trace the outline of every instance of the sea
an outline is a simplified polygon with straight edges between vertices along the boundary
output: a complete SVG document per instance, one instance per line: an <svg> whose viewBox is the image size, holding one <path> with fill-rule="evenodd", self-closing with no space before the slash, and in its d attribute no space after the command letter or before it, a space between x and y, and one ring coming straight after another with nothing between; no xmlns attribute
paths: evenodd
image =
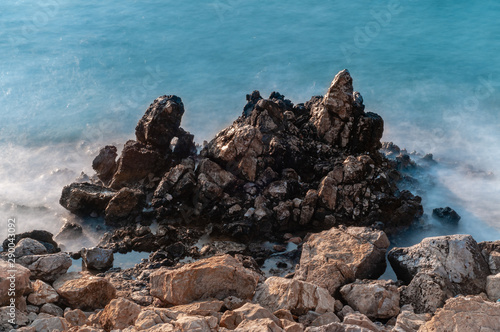
<svg viewBox="0 0 500 332"><path fill-rule="evenodd" d="M0 3L0 238L8 235L7 219L15 218L17 233L35 229L46 229L56 234L64 222L75 219L58 204L62 188L84 173L92 175L91 162L103 145L114 144L120 148L126 140L134 138L135 125L151 102L160 95L176 94L182 98L186 109L181 126L194 134L198 143L208 140L240 115L245 104L245 95L258 89L264 97L277 90L295 103L307 101L312 95L323 95L337 72L347 67L353 77L355 89L361 92L367 110L380 114L385 122L384 139L419 155L431 153L438 163L418 176L420 184L415 190L423 199L425 215L421 222L405 232L391 238L393 245L406 246L419 242L423 237L459 233L472 234L477 241L500 240L500 37L500 2L496 0L406 0L308 1L204 0L177 1L167 0L86 0L9 0ZM432 209L446 206L454 208L463 218L456 225L433 219Z"/></svg>

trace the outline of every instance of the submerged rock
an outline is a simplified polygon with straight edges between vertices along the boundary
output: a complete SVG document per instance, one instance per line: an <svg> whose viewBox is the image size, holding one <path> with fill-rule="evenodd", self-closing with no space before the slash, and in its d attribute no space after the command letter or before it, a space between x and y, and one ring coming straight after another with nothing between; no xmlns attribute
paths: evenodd
<svg viewBox="0 0 500 332"><path fill-rule="evenodd" d="M114 258L112 250L96 247L90 248L83 248L81 251L81 256L84 264L87 269L94 270L106 270L112 267Z"/></svg>
<svg viewBox="0 0 500 332"><path fill-rule="evenodd" d="M432 215L437 218L440 219L448 221L454 223L458 223L461 218L456 211L449 207L444 207L446 208L437 208L433 209Z"/></svg>
<svg viewBox="0 0 500 332"><path fill-rule="evenodd" d="M88 216L93 213L102 214L110 200L114 197L115 191L111 189L98 185L87 183L73 183L64 187L62 193L59 203L65 208L76 215L83 216Z"/></svg>

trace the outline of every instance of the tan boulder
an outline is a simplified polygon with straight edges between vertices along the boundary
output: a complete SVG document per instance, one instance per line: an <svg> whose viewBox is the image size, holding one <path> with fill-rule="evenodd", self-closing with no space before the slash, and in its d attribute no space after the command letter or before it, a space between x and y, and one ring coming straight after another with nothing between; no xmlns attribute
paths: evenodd
<svg viewBox="0 0 500 332"><path fill-rule="evenodd" d="M245 320L252 320L263 319L265 318L270 319L278 325L280 324L279 319L275 316L267 309L258 304L251 303L247 303L239 308L235 310L231 311L226 311L222 317L220 321L220 326L230 329L234 329L239 326L240 323Z"/></svg>
<svg viewBox="0 0 500 332"><path fill-rule="evenodd" d="M334 322L340 322L340 319L332 312L328 312L323 314L311 322L311 326L320 326L327 325Z"/></svg>
<svg viewBox="0 0 500 332"><path fill-rule="evenodd" d="M486 292L488 296L489 300L496 301L500 299L500 273L499 273L495 275L491 275L487 277L486 286Z"/></svg>
<svg viewBox="0 0 500 332"><path fill-rule="evenodd" d="M176 270L161 269L151 274L150 279L151 289L150 293L164 302L175 305L186 304L199 300L211 298L223 299L229 296L236 296L244 299L251 298L253 295L259 278L258 274L246 268L237 260L229 255L212 257L188 264Z"/></svg>
<svg viewBox="0 0 500 332"><path fill-rule="evenodd" d="M205 317L195 316L181 315L173 324L178 330L180 332L188 332L192 331L203 332L213 332L217 331L218 321L216 317Z"/></svg>
<svg viewBox="0 0 500 332"><path fill-rule="evenodd" d="M254 320L246 320L242 321L240 325L233 331L238 332L282 332L284 331L276 322L271 319L267 318L261 318Z"/></svg>
<svg viewBox="0 0 500 332"><path fill-rule="evenodd" d="M10 300L13 296L12 291L16 291L15 292L14 298L19 299L30 287L30 281L29 279L31 274L30 270L18 264L12 263L2 260L0 260L0 306L8 305L10 304ZM12 281L14 282L12 286Z"/></svg>
<svg viewBox="0 0 500 332"><path fill-rule="evenodd" d="M162 323L164 324L159 324L145 330L142 331L149 332L178 332L174 326L175 325L173 325L169 323Z"/></svg>
<svg viewBox="0 0 500 332"><path fill-rule="evenodd" d="M53 286L62 299L64 303L72 308L76 308L84 310L92 310L105 307L110 301L116 297L116 290L110 282L105 278L74 272L64 275L53 283Z"/></svg>
<svg viewBox="0 0 500 332"><path fill-rule="evenodd" d="M53 316L59 317L63 317L64 313L63 309L60 307L52 303L47 303L43 305L42 305L40 309L40 313L46 313Z"/></svg>
<svg viewBox="0 0 500 332"><path fill-rule="evenodd" d="M412 280L408 286L403 286L400 288L401 304L411 304L415 310L416 313L434 313L439 308L443 306L447 299L453 296L453 293L451 289L451 283L448 278L433 273L419 272Z"/></svg>
<svg viewBox="0 0 500 332"><path fill-rule="evenodd" d="M302 332L304 331L304 327L303 325L292 320L282 319L280 319L281 325L284 331L287 332Z"/></svg>
<svg viewBox="0 0 500 332"><path fill-rule="evenodd" d="M102 327L107 331L118 329L123 329L134 324L141 311L141 307L133 302L130 301L124 298L113 299L109 304L107 304L100 316L99 321Z"/></svg>
<svg viewBox="0 0 500 332"><path fill-rule="evenodd" d="M270 277L263 283L258 286L253 301L258 303L270 310L274 312L280 309L286 309L297 315L301 315L311 310L321 313L329 311L334 312L335 300L326 289L310 283L297 280L278 277Z"/></svg>
<svg viewBox="0 0 500 332"><path fill-rule="evenodd" d="M420 314L416 314L410 306L403 306L400 313L397 318L396 323L393 330L395 332L411 332L416 331L424 324L431 319L432 315L428 313Z"/></svg>
<svg viewBox="0 0 500 332"><path fill-rule="evenodd" d="M354 283L348 284L342 287L340 291L343 297L347 302L349 306L372 319L388 319L397 316L399 313L400 294L398 289L393 282L384 280L366 280L362 281L358 280Z"/></svg>
<svg viewBox="0 0 500 332"><path fill-rule="evenodd" d="M361 313L357 312L346 315L344 318L343 323L344 324L357 326L363 329L365 329L373 332L377 332L381 331L378 326L374 323L365 315Z"/></svg>
<svg viewBox="0 0 500 332"><path fill-rule="evenodd" d="M65 311L64 316L64 317L68 323L72 326L81 326L86 325L88 321L87 317L83 311L79 309L70 310L72 309Z"/></svg>
<svg viewBox="0 0 500 332"><path fill-rule="evenodd" d="M70 257L67 253L54 253L56 254L36 255L31 255L23 256L16 261L27 268L31 271L31 277L35 279L40 279L46 282L50 283L54 281L62 275L66 273L68 269L72 264L72 261Z"/></svg>
<svg viewBox="0 0 500 332"><path fill-rule="evenodd" d="M18 258L29 255L40 255L47 254L48 252L45 246L37 240L29 238L21 238L14 248L14 254L16 258Z"/></svg>
<svg viewBox="0 0 500 332"><path fill-rule="evenodd" d="M169 308L172 311L179 312L183 313L187 315L195 315L202 316L215 315L215 313L219 312L224 304L224 301L213 300L211 301L205 301L195 302L190 304L184 305L180 305Z"/></svg>
<svg viewBox="0 0 500 332"><path fill-rule="evenodd" d="M349 324L335 322L327 325L325 325L317 327L309 327L305 329L305 332L379 332L379 330L374 330L366 328L361 326Z"/></svg>
<svg viewBox="0 0 500 332"><path fill-rule="evenodd" d="M29 321L30 321L28 315L25 313L21 311L16 308L14 308L7 306L5 306L0 308L0 323L4 323L6 325L14 321L16 325L23 326L28 325ZM0 325L0 330L1 330L3 325Z"/></svg>
<svg viewBox="0 0 500 332"><path fill-rule="evenodd" d="M153 310L149 309L143 309L139 314L135 322L135 328L139 330L147 330L147 329L159 324L163 324L164 320ZM168 322L170 321L169 319Z"/></svg>
<svg viewBox="0 0 500 332"><path fill-rule="evenodd" d="M389 245L389 240L384 232L364 227L335 228L312 235L304 243L299 268L295 274L295 279L309 282L327 289L332 295L343 285L358 279L371 279L378 278L386 269L385 256L386 250Z"/></svg>
<svg viewBox="0 0 500 332"><path fill-rule="evenodd" d="M37 319L31 323L30 327L34 327L36 332L43 332L54 331L58 330L62 332L62 331L66 331L71 327L68 323L64 318L60 317L48 317L46 318L41 318Z"/></svg>
<svg viewBox="0 0 500 332"><path fill-rule="evenodd" d="M478 296L470 296L466 297L460 296L448 300L442 309L438 310L433 318L422 326L418 332L457 331L498 331L500 324L500 303L487 302Z"/></svg>
<svg viewBox="0 0 500 332"><path fill-rule="evenodd" d="M59 295L52 286L40 280L36 280L32 285L33 289L33 292L29 294L28 298L28 302L34 305L42 305L46 303L51 303L59 301Z"/></svg>

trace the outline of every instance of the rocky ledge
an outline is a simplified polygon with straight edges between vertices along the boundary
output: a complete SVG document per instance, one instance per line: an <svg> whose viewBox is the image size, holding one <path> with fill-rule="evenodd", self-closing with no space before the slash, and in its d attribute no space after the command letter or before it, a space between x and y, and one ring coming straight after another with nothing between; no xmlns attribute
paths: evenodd
<svg viewBox="0 0 500 332"><path fill-rule="evenodd" d="M377 114L365 112L361 95L354 91L350 74L345 70L337 74L325 96L314 97L304 104L294 105L277 91L264 100L257 91L249 95L241 117L198 151L193 136L180 127L184 106L179 96L161 96L152 103L136 127L136 139L126 142L119 158L116 146L105 146L91 165L97 173L89 181L72 183L63 189L60 203L85 224L91 219L107 230L97 246L70 253L63 252L57 242L73 241L84 233L77 223L66 224L54 241L50 233L42 231L25 233L4 241L0 258L1 330L34 331L207 331L498 331L500 322L500 242L477 242L469 235L453 235L426 239L412 247L391 249L387 235L409 226L423 214L420 198L397 187L409 178L400 171L416 166L405 153L389 160L386 155L401 151L392 144L381 144L383 121ZM149 258L130 269L113 268L115 252L150 251ZM399 280L378 280L386 268L386 256ZM83 272L68 272L72 258L82 258ZM16 270L15 295L7 295L11 281L8 270ZM277 259L277 268L268 270L266 263Z"/></svg>

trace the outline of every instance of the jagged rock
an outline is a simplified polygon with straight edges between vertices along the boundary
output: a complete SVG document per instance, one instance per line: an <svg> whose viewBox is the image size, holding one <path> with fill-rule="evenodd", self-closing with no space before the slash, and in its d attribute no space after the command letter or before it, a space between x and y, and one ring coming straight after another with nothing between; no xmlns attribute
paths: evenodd
<svg viewBox="0 0 500 332"><path fill-rule="evenodd" d="M110 282L105 278L73 272L74 273L69 273L61 277L53 283L53 287L58 293L64 303L72 308L76 308L84 310L91 310L103 308L113 299L116 297L116 290Z"/></svg>
<svg viewBox="0 0 500 332"><path fill-rule="evenodd" d="M16 261L27 268L31 271L31 278L36 279L40 279L46 282L50 283L54 281L62 275L65 274L68 269L72 264L72 261L69 255L65 253L55 253L57 254L34 255L23 256Z"/></svg>
<svg viewBox="0 0 500 332"><path fill-rule="evenodd" d="M83 311L79 309L72 309L74 310L69 309L71 310L66 310L64 313L64 317L68 323L72 326L82 326L88 323L88 321L87 317Z"/></svg>
<svg viewBox="0 0 500 332"><path fill-rule="evenodd" d="M260 318L262 319L250 320L246 320L242 321L234 331L237 332L252 332L256 331L269 332L280 332L284 331L279 325L271 319L267 318Z"/></svg>
<svg viewBox="0 0 500 332"><path fill-rule="evenodd" d="M347 325L356 326L360 327L360 328L375 332L379 332L380 330L367 316L361 313L355 312L356 313L352 313L348 314L344 317L343 324Z"/></svg>
<svg viewBox="0 0 500 332"><path fill-rule="evenodd" d="M101 149L98 154L95 158L92 163L92 168L95 170L98 177L105 185L109 185L113 175L115 173L117 166L116 162L117 154L117 148L114 146L110 146L108 145Z"/></svg>
<svg viewBox="0 0 500 332"><path fill-rule="evenodd" d="M76 223L72 222L66 222L61 228L59 232L56 236L56 240L61 241L71 241L79 239L83 237L84 235L82 226Z"/></svg>
<svg viewBox="0 0 500 332"><path fill-rule="evenodd" d="M218 164L214 162L206 158L201 160L196 171L201 174L205 174L211 181L221 188L224 189L232 183L236 181L236 177L231 173L221 168Z"/></svg>
<svg viewBox="0 0 500 332"><path fill-rule="evenodd" d="M181 332L197 331L204 332L212 332L217 331L217 317L208 317L186 316L181 316L174 322L174 326Z"/></svg>
<svg viewBox="0 0 500 332"><path fill-rule="evenodd" d="M490 270L492 274L496 274L500 273L500 240L496 241L491 241L481 242L478 244L485 259L489 266Z"/></svg>
<svg viewBox="0 0 500 332"><path fill-rule="evenodd" d="M73 183L64 187L59 202L64 208L77 215L84 216L88 216L93 213L102 214L110 200L114 197L115 191L111 189L98 185L87 183Z"/></svg>
<svg viewBox="0 0 500 332"><path fill-rule="evenodd" d="M418 331L421 326L431 319L432 315L428 313L424 314L418 314L414 313L412 306L403 306L400 313L397 318L395 326L393 330L395 332L411 332Z"/></svg>
<svg viewBox="0 0 500 332"><path fill-rule="evenodd" d="M216 316L216 313L220 311L224 303L223 301L213 300L211 301L204 301L196 302L184 305L180 305L169 308L170 310L183 313L187 315L210 316Z"/></svg>
<svg viewBox="0 0 500 332"><path fill-rule="evenodd" d="M121 155L117 162L117 169L113 176L113 177L109 186L114 189L118 190L126 186L129 187L135 187L145 182L150 174L158 175L166 169L166 156L161 153L157 150L140 142L129 140L125 144Z"/></svg>
<svg viewBox="0 0 500 332"><path fill-rule="evenodd" d="M437 208L433 209L432 215L437 218L440 219L448 221L454 223L458 223L461 218L456 211L450 208L451 207L446 207L444 208Z"/></svg>
<svg viewBox="0 0 500 332"><path fill-rule="evenodd" d="M322 326L318 327L309 327L305 329L305 332L379 332L379 331L378 327L377 330L370 329L356 325L340 323L335 322L327 325Z"/></svg>
<svg viewBox="0 0 500 332"><path fill-rule="evenodd" d="M24 326L29 323L29 319L26 313L16 308L13 308L9 306L2 306L0 309L0 329L5 328L6 332L11 330L12 326L9 322L9 320L13 320L16 324L20 326Z"/></svg>
<svg viewBox="0 0 500 332"><path fill-rule="evenodd" d="M352 308L372 319L388 319L397 316L399 312L400 296L398 289L391 281L378 280L374 281L365 280L363 281L358 280L354 283L348 284L342 287L340 291L343 297Z"/></svg>
<svg viewBox="0 0 500 332"><path fill-rule="evenodd" d="M91 248L82 248L81 253L82 259L84 264L87 269L96 270L107 270L113 266L113 260L114 258L112 249L107 249L96 247Z"/></svg>
<svg viewBox="0 0 500 332"><path fill-rule="evenodd" d="M197 154L197 150L194 141L194 135L193 135L181 128L178 128L177 139L173 153L179 158L187 158L188 156L192 156Z"/></svg>
<svg viewBox="0 0 500 332"><path fill-rule="evenodd" d="M419 330L420 332L443 331L498 331L500 324L500 303L487 302L478 296L474 296L466 297L460 296L448 300L442 309L438 310L431 320L425 323Z"/></svg>
<svg viewBox="0 0 500 332"><path fill-rule="evenodd" d="M40 243L39 241L29 238L22 238L16 245L14 249L14 254L16 258L18 258L29 255L40 255L47 254L48 252L45 246Z"/></svg>
<svg viewBox="0 0 500 332"><path fill-rule="evenodd" d="M152 273L150 277L151 291L151 295L156 297L167 303L176 305L190 303L197 300L212 298L222 299L231 295L246 299L253 296L259 277L256 273L244 267L241 263L231 256L227 255L216 256L185 265L182 267L174 270L160 269Z"/></svg>
<svg viewBox="0 0 500 332"><path fill-rule="evenodd" d="M272 311L283 309L289 310L296 315L304 314L308 311L312 310L319 313L323 313L328 311L333 312L334 310L335 300L330 295L327 290L307 282L296 280L277 277L270 277L264 283L260 284L256 291L253 301L258 303Z"/></svg>
<svg viewBox="0 0 500 332"><path fill-rule="evenodd" d="M46 303L51 303L59 301L59 295L52 286L40 280L37 280L32 284L33 292L29 294L27 301L32 304L37 306L42 305Z"/></svg>
<svg viewBox="0 0 500 332"><path fill-rule="evenodd" d="M323 314L311 322L311 326L321 326L336 322L340 322L340 319L332 312L328 312Z"/></svg>
<svg viewBox="0 0 500 332"><path fill-rule="evenodd" d="M438 308L442 307L447 299L453 296L451 282L446 278L433 273L423 272L419 272L412 280L408 286L401 286L401 304L410 304L415 308L415 312L420 313L434 313Z"/></svg>
<svg viewBox="0 0 500 332"><path fill-rule="evenodd" d="M500 273L495 275L491 275L487 277L486 286L486 295L487 293L489 299L493 301L496 301L500 299Z"/></svg>
<svg viewBox="0 0 500 332"><path fill-rule="evenodd" d="M247 303L239 308L235 310L231 311L226 311L222 317L220 321L220 326L225 327L229 329L234 329L239 327L240 323L244 321L252 321L262 319L269 319L279 326L280 320L272 314L269 310L257 304Z"/></svg>
<svg viewBox="0 0 500 332"><path fill-rule="evenodd" d="M107 225L123 225L130 221L134 221L141 211L144 205L145 198L142 191L128 188L121 188L109 202L105 210L105 220Z"/></svg>
<svg viewBox="0 0 500 332"><path fill-rule="evenodd" d="M21 239L28 238L38 241L46 247L48 253L54 253L60 251L57 243L53 239L53 234L47 231L43 230L35 230L26 232L15 235L14 239L10 238L4 240L3 245L3 250L6 251L8 250L10 243L17 244Z"/></svg>
<svg viewBox="0 0 500 332"><path fill-rule="evenodd" d="M124 298L119 298L113 300L107 304L100 316L99 321L102 327L107 331L119 329L123 329L129 326L134 324L141 311L141 307L138 305Z"/></svg>
<svg viewBox="0 0 500 332"><path fill-rule="evenodd" d="M304 327L303 324L298 323L292 320L281 319L280 321L284 331L287 332L302 332L304 331Z"/></svg>
<svg viewBox="0 0 500 332"><path fill-rule="evenodd" d="M68 330L70 326L66 320L64 318L60 317L49 317L47 318L39 318L32 322L30 326L35 328L35 332L54 331L66 331Z"/></svg>
<svg viewBox="0 0 500 332"><path fill-rule="evenodd" d="M406 248L393 248L388 255L389 260L398 278L408 284L420 272L438 275L449 281L449 285L453 295L464 294L477 294L485 290L486 278L490 273L488 265L482 255L479 247L475 240L469 235L453 235L446 236L426 238L416 245Z"/></svg>
<svg viewBox="0 0 500 332"><path fill-rule="evenodd" d="M184 111L184 106L180 97L172 95L168 96L164 95L159 97L149 106L144 115L138 123L136 127L136 137L138 141L146 145L150 145L163 151L169 150L171 141L174 137L178 136L179 128Z"/></svg>
<svg viewBox="0 0 500 332"><path fill-rule="evenodd" d="M373 279L379 277L385 270L385 252L390 243L384 232L363 227L351 227L347 228L333 228L327 231L311 235L303 245L299 268L296 272L294 278L312 283L325 288L333 295L341 286L357 279Z"/></svg>
<svg viewBox="0 0 500 332"><path fill-rule="evenodd" d="M56 305L52 303L47 303L43 305L42 305L40 309L40 313L44 313L57 317L63 317L64 313L63 309Z"/></svg>

